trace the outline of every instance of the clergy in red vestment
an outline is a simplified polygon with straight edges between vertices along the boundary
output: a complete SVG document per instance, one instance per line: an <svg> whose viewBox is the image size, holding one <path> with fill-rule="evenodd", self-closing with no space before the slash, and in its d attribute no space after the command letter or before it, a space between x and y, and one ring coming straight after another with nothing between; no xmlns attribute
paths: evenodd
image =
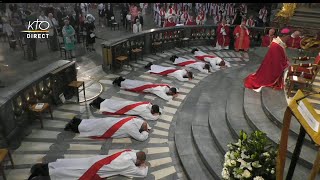
<svg viewBox="0 0 320 180"><path fill-rule="evenodd" d="M301 48L300 45L301 40L302 40L300 31L295 31L291 36L287 42L286 43L287 47L290 48L295 48L299 49Z"/></svg>
<svg viewBox="0 0 320 180"><path fill-rule="evenodd" d="M171 15L168 19L169 20L165 22L164 27L172 27L176 26L176 22L175 24L174 19Z"/></svg>
<svg viewBox="0 0 320 180"><path fill-rule="evenodd" d="M268 33L268 34L262 37L262 42L261 46L264 47L269 47L272 42L274 38L277 38L273 35L275 34L275 29L273 28L271 28Z"/></svg>
<svg viewBox="0 0 320 180"><path fill-rule="evenodd" d="M186 25L197 25L195 21L194 20L192 15L189 15L188 19L185 24Z"/></svg>
<svg viewBox="0 0 320 180"><path fill-rule="evenodd" d="M286 42L290 37L290 29L286 28L281 31L279 37L275 38L271 44L269 49L264 59L256 73L251 74L245 78L244 82L244 86L247 88L252 89L257 92L261 91L262 87L270 87L279 90L283 89L284 85L283 78L283 73L285 69L289 66L289 62L285 52Z"/></svg>
<svg viewBox="0 0 320 180"><path fill-rule="evenodd" d="M226 20L223 19L222 21L217 28L217 40L215 49L219 50L224 49L229 49L230 39L230 29L228 25L226 24Z"/></svg>
<svg viewBox="0 0 320 180"><path fill-rule="evenodd" d="M242 23L236 27L233 33L235 37L235 51L240 51L238 50L243 49L244 51L248 51L250 46L250 42L249 31L245 24L247 22L243 21L242 22Z"/></svg>

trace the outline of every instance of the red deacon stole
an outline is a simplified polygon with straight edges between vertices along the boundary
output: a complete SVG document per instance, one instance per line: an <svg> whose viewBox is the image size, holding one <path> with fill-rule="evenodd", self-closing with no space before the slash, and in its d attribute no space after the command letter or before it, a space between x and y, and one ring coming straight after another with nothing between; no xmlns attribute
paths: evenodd
<svg viewBox="0 0 320 180"><path fill-rule="evenodd" d="M125 152L132 151L127 149L120 152L118 152L112 155L102 159L94 163L79 179L80 180L102 180L102 179L97 173L104 165L108 165L109 164L115 159L120 156L123 152Z"/></svg>
<svg viewBox="0 0 320 180"><path fill-rule="evenodd" d="M138 106L146 104L149 104L149 102L136 102L138 103L131 104L124 107L113 113L111 112L103 112L103 114L108 115L120 115L124 114L129 111L137 107Z"/></svg>
<svg viewBox="0 0 320 180"><path fill-rule="evenodd" d="M99 136L94 136L91 138L96 139L104 139L112 137L112 135L122 127L122 125L131 120L134 118L135 118L135 116L131 116L126 118L120 120L120 121L116 123L106 131L103 135Z"/></svg>
<svg viewBox="0 0 320 180"><path fill-rule="evenodd" d="M198 59L204 61L204 58L207 57L211 58L215 58L217 56L209 55L205 55L201 56L194 56Z"/></svg>
<svg viewBox="0 0 320 180"><path fill-rule="evenodd" d="M179 69L169 69L167 70L166 70L162 72L158 73L150 72L152 74L159 74L164 76L174 72L178 70Z"/></svg>
<svg viewBox="0 0 320 180"><path fill-rule="evenodd" d="M183 62L176 64L176 65L180 66L184 66L195 63L197 61L191 60Z"/></svg>
<svg viewBox="0 0 320 180"><path fill-rule="evenodd" d="M167 84L145 84L147 85L143 85L132 89L126 89L133 92L141 92L146 89L150 88L154 88L160 86L167 86L169 88L171 87Z"/></svg>

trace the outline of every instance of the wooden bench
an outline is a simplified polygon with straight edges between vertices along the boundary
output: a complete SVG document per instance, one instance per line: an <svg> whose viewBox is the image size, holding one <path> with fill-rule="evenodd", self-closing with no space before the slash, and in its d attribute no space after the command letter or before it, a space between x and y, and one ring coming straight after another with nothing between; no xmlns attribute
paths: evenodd
<svg viewBox="0 0 320 180"><path fill-rule="evenodd" d="M131 51L134 56L135 61L137 61L137 57L139 53L141 57L141 60L143 60L143 53L142 48L134 48L136 49L132 49Z"/></svg>
<svg viewBox="0 0 320 180"><path fill-rule="evenodd" d="M73 81L67 86L74 88L78 89L77 90L77 97L78 103L80 102L79 97L79 87L83 86L81 87L83 87L84 101L84 102L86 101L85 88L84 81Z"/></svg>
<svg viewBox="0 0 320 180"><path fill-rule="evenodd" d="M41 109L38 109L36 108L37 104L35 104L31 105L30 109L35 115L39 117L40 122L41 126L42 129L43 127L43 122L42 113L47 112L49 112L51 116L51 119L53 119L52 111L50 106L49 103L42 103L44 104Z"/></svg>
<svg viewBox="0 0 320 180"><path fill-rule="evenodd" d="M10 161L11 161L12 168L14 168L14 164L11 153L10 152L8 149L0 149L0 160L1 172L4 180L6 180L6 178L4 170L4 161L8 155Z"/></svg>

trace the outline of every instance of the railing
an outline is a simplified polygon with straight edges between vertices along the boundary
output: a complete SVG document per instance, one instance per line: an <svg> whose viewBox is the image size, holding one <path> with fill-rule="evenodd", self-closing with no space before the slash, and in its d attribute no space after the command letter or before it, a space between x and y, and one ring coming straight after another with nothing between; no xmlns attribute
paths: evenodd
<svg viewBox="0 0 320 180"><path fill-rule="evenodd" d="M141 33L124 36L108 41L102 42L103 65L103 69L107 71L116 67L115 58L124 55L129 57L130 60L132 56L131 50L138 47L143 49L143 54L148 54L152 52L153 48L153 44L156 42L161 42L164 49L172 48L172 46L181 46L181 42L183 38L189 38L190 44L195 45L214 45L216 42L216 32L217 26L213 25L205 25L201 26L182 26L166 28L153 29L141 32ZM260 46L261 42L261 36L265 34L265 28L261 27L257 27L253 28L248 28L250 32L251 46ZM229 48L233 50L234 39L232 34L235 26L230 26L230 34L231 40Z"/></svg>
<svg viewBox="0 0 320 180"><path fill-rule="evenodd" d="M66 60L61 60L47 66L47 67L31 74L23 80L18 82L13 86L9 88L3 88L0 92L0 148L8 147L15 150L20 145L22 138L31 132L29 125L34 118L30 112L30 105L40 102L47 102L51 104L56 104L60 102L59 96L61 93L68 92L72 95L74 94L73 89L68 89L68 85L71 81L76 80L76 74L75 62L71 62Z"/></svg>

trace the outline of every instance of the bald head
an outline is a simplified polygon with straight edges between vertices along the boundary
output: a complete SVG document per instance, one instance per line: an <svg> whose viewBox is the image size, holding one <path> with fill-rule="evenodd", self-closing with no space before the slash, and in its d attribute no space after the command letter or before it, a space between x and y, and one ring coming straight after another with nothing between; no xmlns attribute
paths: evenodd
<svg viewBox="0 0 320 180"><path fill-rule="evenodd" d="M140 151L136 153L137 158L136 162L136 166L140 166L141 164L145 163L146 157L146 156L145 152L141 151Z"/></svg>
<svg viewBox="0 0 320 180"><path fill-rule="evenodd" d="M141 126L140 131L140 133L144 131L148 131L148 125L146 121L145 120Z"/></svg>
<svg viewBox="0 0 320 180"><path fill-rule="evenodd" d="M301 36L301 32L299 31L295 31L293 34L294 37L298 37Z"/></svg>
<svg viewBox="0 0 320 180"><path fill-rule="evenodd" d="M273 36L275 33L275 29L271 28L268 33L270 35L268 36Z"/></svg>

